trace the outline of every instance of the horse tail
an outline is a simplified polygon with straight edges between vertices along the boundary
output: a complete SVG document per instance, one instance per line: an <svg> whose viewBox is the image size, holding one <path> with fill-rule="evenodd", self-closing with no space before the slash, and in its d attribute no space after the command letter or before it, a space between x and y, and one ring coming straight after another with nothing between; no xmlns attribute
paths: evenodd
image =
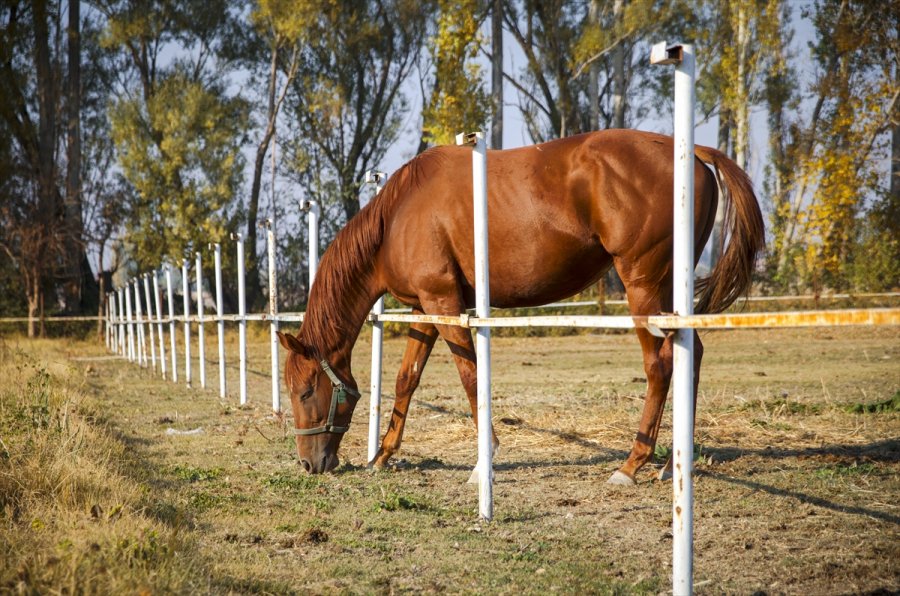
<svg viewBox="0 0 900 596"><path fill-rule="evenodd" d="M724 246L726 235L730 241L708 277L698 279L695 284L695 292L699 299L695 310L697 314L722 312L738 298L749 290L757 258L765 246L765 233L762 215L748 175L723 153L715 149L698 145L694 148L696 156L705 163L713 166L716 170L720 188L724 199L724 217L723 232L719 240Z"/></svg>

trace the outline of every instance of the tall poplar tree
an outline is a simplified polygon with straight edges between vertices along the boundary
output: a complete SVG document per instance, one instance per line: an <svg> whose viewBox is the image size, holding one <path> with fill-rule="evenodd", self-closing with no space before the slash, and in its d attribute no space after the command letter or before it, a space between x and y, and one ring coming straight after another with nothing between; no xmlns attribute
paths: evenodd
<svg viewBox="0 0 900 596"><path fill-rule="evenodd" d="M434 66L433 80L430 96L423 109L422 145L452 144L457 133L483 129L489 114L490 103L482 81L483 77L482 68L475 60L480 44L478 13L479 0L438 0L439 8L437 30L428 43Z"/></svg>

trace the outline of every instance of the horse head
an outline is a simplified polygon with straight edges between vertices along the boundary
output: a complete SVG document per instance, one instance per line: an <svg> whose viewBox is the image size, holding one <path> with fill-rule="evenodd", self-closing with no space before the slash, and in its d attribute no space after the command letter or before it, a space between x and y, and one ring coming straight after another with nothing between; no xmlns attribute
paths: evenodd
<svg viewBox="0 0 900 596"><path fill-rule="evenodd" d="M355 381L348 370L335 371L327 360L320 358L313 349L291 334L278 333L279 341L289 352L285 368L285 380L290 394L295 424L294 432L300 463L308 473L322 473L334 469L338 464L337 452L344 434L348 430L353 411L360 397Z"/></svg>

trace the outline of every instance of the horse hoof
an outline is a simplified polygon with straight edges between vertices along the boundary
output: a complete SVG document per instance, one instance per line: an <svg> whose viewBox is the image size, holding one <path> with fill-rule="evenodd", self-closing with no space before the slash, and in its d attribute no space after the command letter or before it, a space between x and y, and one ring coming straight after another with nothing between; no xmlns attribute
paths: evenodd
<svg viewBox="0 0 900 596"><path fill-rule="evenodd" d="M668 481L672 479L672 472L670 468L667 467L660 470L657 476L659 481Z"/></svg>
<svg viewBox="0 0 900 596"><path fill-rule="evenodd" d="M635 480L624 473L618 470L613 473L607 481L607 484L613 485L632 486L636 484Z"/></svg>
<svg viewBox="0 0 900 596"><path fill-rule="evenodd" d="M382 453L378 453L375 458L368 463L367 468L374 471L378 471L382 470L386 467L389 460L390 456L385 457Z"/></svg>

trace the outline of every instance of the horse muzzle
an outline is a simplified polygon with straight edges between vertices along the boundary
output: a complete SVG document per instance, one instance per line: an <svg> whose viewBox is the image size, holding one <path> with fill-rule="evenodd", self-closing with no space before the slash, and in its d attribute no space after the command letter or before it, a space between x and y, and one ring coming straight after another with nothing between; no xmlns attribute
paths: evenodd
<svg viewBox="0 0 900 596"><path fill-rule="evenodd" d="M339 462L338 457L334 454L327 454L320 457L313 457L309 458L301 457L299 463L307 473L314 474L319 474L331 471L337 466Z"/></svg>

